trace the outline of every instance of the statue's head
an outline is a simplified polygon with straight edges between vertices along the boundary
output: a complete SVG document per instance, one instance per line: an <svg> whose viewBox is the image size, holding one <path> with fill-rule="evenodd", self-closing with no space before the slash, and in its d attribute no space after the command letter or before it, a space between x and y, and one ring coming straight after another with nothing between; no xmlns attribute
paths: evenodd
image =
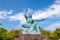
<svg viewBox="0 0 60 40"><path fill-rule="evenodd" d="M25 15L28 17L26 18L32 18L32 15L30 14Z"/></svg>
<svg viewBox="0 0 60 40"><path fill-rule="evenodd" d="M25 12L25 16L28 20L28 18L32 18L32 15L29 11L28 13L28 9L26 9Z"/></svg>

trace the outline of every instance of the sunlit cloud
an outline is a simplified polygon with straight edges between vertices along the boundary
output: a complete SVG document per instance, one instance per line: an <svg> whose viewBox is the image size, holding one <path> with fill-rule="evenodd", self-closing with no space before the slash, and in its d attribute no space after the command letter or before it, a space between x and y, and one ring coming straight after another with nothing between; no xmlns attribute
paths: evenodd
<svg viewBox="0 0 60 40"><path fill-rule="evenodd" d="M11 21L16 21L16 20L20 21L21 24L26 22L25 18L23 14L24 13L19 13L14 15L9 17Z"/></svg>
<svg viewBox="0 0 60 40"><path fill-rule="evenodd" d="M54 16L55 15L56 16L60 16L60 0L56 0L54 3L54 4L51 5L51 6L44 10L40 11L41 10L36 11L32 18L35 19L39 19L50 18Z"/></svg>
<svg viewBox="0 0 60 40"><path fill-rule="evenodd" d="M9 16L8 15L12 14L13 11L11 10L1 10L0 13L0 19L5 19Z"/></svg>
<svg viewBox="0 0 60 40"><path fill-rule="evenodd" d="M51 23L49 26L45 27L45 30L48 30L53 32L53 31L57 29L55 28L60 28L60 22L55 22L57 23Z"/></svg>

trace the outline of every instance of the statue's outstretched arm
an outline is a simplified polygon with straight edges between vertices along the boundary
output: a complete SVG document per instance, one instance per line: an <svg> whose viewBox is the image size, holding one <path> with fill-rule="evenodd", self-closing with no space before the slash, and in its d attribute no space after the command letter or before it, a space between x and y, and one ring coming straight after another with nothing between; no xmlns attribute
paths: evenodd
<svg viewBox="0 0 60 40"><path fill-rule="evenodd" d="M39 20L35 20L36 22L39 21L44 21L46 19L43 19Z"/></svg>

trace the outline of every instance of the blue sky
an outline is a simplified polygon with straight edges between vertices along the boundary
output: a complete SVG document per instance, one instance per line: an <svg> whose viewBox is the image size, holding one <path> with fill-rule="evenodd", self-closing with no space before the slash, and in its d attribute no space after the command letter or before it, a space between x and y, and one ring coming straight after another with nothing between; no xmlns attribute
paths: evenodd
<svg viewBox="0 0 60 40"><path fill-rule="evenodd" d="M45 20L38 23L43 29L52 31L56 29L56 28L60 28L60 10L59 12L60 8L60 1L58 0L0 0L0 22L4 25L1 27L3 27L9 30L16 29L23 29L20 25L22 22L23 24L25 20L24 19L24 15L23 17L24 11L27 7L28 9L29 14L31 12L33 12L34 13L32 19L36 19L34 20L39 19L45 19Z"/></svg>
<svg viewBox="0 0 60 40"><path fill-rule="evenodd" d="M34 10L41 9L47 7L53 3L55 1L53 0L0 0L0 9L4 9L9 10L7 9L12 10L19 11L23 11L23 9L28 8L30 8Z"/></svg>

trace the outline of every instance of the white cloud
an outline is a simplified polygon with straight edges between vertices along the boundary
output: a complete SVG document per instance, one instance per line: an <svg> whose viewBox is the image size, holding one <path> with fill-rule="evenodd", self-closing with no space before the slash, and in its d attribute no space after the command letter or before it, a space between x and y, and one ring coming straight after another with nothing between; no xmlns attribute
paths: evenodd
<svg viewBox="0 0 60 40"><path fill-rule="evenodd" d="M7 10L3 10L1 11L0 12L0 19L4 19L8 17L8 15L12 13L14 11L10 10L11 11Z"/></svg>
<svg viewBox="0 0 60 40"><path fill-rule="evenodd" d="M21 22L19 23L25 23L26 21L24 16L23 13L19 13L17 14L16 14L12 16L9 17L11 21L16 21L17 20Z"/></svg>
<svg viewBox="0 0 60 40"><path fill-rule="evenodd" d="M35 16L34 14L32 18L35 19L43 19L49 17L50 18L54 16L55 15L56 16L60 16L60 0L56 0L54 4L53 4L48 8L44 10L40 11L40 10L35 12Z"/></svg>
<svg viewBox="0 0 60 40"><path fill-rule="evenodd" d="M48 30L53 32L56 28L60 28L60 22L55 22L57 23L53 23L46 27L45 30Z"/></svg>

